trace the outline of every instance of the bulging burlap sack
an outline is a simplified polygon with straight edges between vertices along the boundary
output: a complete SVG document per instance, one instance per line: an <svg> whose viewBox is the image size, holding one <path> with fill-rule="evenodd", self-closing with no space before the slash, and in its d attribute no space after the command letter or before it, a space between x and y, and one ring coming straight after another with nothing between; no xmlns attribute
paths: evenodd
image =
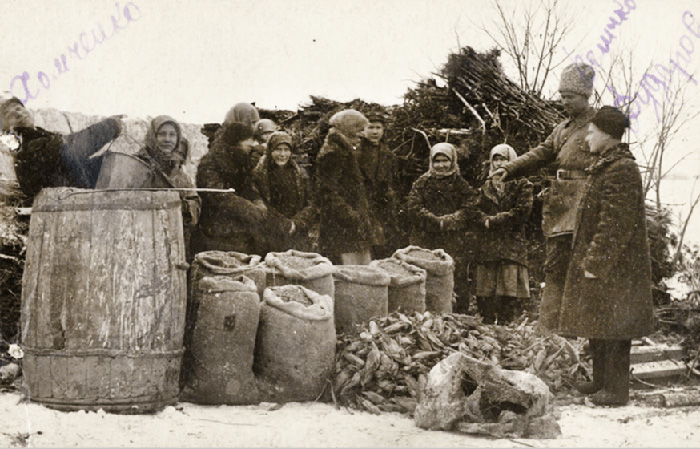
<svg viewBox="0 0 700 449"><path fill-rule="evenodd" d="M388 273L391 278L391 282L388 290L388 312L399 311L408 313L415 312L424 312L426 307L425 299L426 295L425 283L427 275L425 270L395 258L388 258L372 261L368 266L377 267Z"/></svg>
<svg viewBox="0 0 700 449"><path fill-rule="evenodd" d="M213 251L206 251L197 254L194 259L190 268L185 331L183 343L185 347L181 372L181 382L187 383L193 362L190 350L195 321L197 314L199 293L200 289L198 285L201 279L208 276L222 276L230 278L235 278L243 274L255 283L259 298L266 286L266 274L260 256L235 252Z"/></svg>
<svg viewBox="0 0 700 449"><path fill-rule="evenodd" d="M257 255L252 255L236 252L214 251L206 251L197 254L193 262L193 266L192 270L196 272L194 278L215 275L221 275L230 277L234 277L240 275L244 275L253 280L260 296L266 287L266 275L264 267L261 263L261 257Z"/></svg>
<svg viewBox="0 0 700 449"><path fill-rule="evenodd" d="M392 257L403 261L426 270L427 274L426 283L426 310L431 312L440 313L452 313L452 303L454 287L454 262L451 256L441 249L431 250L412 245L405 248L397 250Z"/></svg>
<svg viewBox="0 0 700 449"><path fill-rule="evenodd" d="M254 368L262 401L273 402L312 401L318 399L324 391L330 391L327 384L334 371L335 347L335 331L331 298L299 285L267 287L263 295L263 302L256 344Z"/></svg>
<svg viewBox="0 0 700 449"><path fill-rule="evenodd" d="M254 352L261 305L255 283L244 275L231 278L222 276L209 276L201 278L197 284L198 308L194 326L190 351L191 355L191 373L187 380L180 396L182 400L206 404L254 404L260 401L253 372Z"/></svg>
<svg viewBox="0 0 700 449"><path fill-rule="evenodd" d="M388 312L388 287L392 278L382 269L365 265L337 265L334 275L335 295L334 305L336 333L348 333L354 331L356 325L368 322L371 318L386 316Z"/></svg>
<svg viewBox="0 0 700 449"><path fill-rule="evenodd" d="M292 249L285 252L276 252L268 253L265 258L265 265L267 273L267 286L294 285L302 285L322 295L327 295L334 299L334 288L333 277L334 267L330 260L318 254L299 251Z"/></svg>

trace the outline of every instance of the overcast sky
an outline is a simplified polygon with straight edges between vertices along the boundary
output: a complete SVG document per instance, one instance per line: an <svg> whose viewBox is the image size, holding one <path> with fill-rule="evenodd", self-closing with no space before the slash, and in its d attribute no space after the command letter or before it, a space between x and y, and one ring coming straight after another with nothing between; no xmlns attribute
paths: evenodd
<svg viewBox="0 0 700 449"><path fill-rule="evenodd" d="M309 95L319 95L342 101L358 98L385 104L400 103L407 88L432 75L460 45L469 45L482 52L494 46L484 29L498 34L492 0L196 0L135 0L131 2L104 0L0 0L2 15L0 31L0 90L4 96L17 95L32 108L53 107L62 110L104 115L121 113L141 117L168 114L183 122L220 122L228 109L237 102L248 101L265 108L293 109L309 101ZM632 50L638 78L646 66L653 65L656 74L672 69L677 80L700 73L700 4L695 0L560 0L565 13L575 17L574 26L554 58L572 62L577 54L606 68L614 53ZM680 158L699 138L697 121L678 137L673 157ZM652 101L639 102L639 132L652 129L656 119ZM678 169L681 176L700 173L700 152L696 152ZM609 53L602 52L599 46L612 16L615 21ZM689 102L700 108L700 86L694 78L689 89ZM561 67L557 68L546 93L554 99ZM513 80L516 73L507 57L500 58ZM663 104L663 90L654 84L657 105ZM507 11L523 1L500 0ZM605 90L603 77L597 77L596 89ZM623 21L615 10L627 11ZM682 70L675 70L671 60L676 61Z"/></svg>
<svg viewBox="0 0 700 449"><path fill-rule="evenodd" d="M53 107L61 110L103 115L123 113L137 118L168 113L179 120L193 123L220 122L230 106L244 100L265 108L293 109L308 102L311 94L343 101L359 98L388 105L402 102L403 93L446 63L448 54L467 44L482 52L494 46L483 27L497 34L491 0L136 0L131 2L104 0L0 0L0 96L16 95L33 108ZM681 69L672 76L687 77L700 73L700 3L696 0L560 0L566 13L575 17L573 30L557 51L556 59L571 61L578 54L607 68L613 53L632 50L638 78L644 68L651 65L657 74L673 68L672 57ZM675 139L669 162L690 154L671 174L681 178L696 177L700 171L700 122L697 118ZM652 101L641 104L638 128L642 133L653 128L656 120ZM611 32L610 53L603 53L598 46L612 16L618 23ZM685 188L665 191L669 202L688 202L690 186L684 183ZM700 109L700 86L694 77L688 92L690 105ZM547 95L555 99L560 66L548 86ZM508 75L516 78L508 59L501 58ZM522 1L500 0L508 10ZM655 86L658 105L664 102L662 89ZM622 21L615 11L621 8L629 12ZM603 79L597 78L596 89L604 90Z"/></svg>
<svg viewBox="0 0 700 449"><path fill-rule="evenodd" d="M0 89L9 94L12 79L27 72L31 107L47 107L103 114L156 115L166 113L189 122L219 122L228 108L238 101L250 101L267 108L293 109L313 94L346 101L356 97L388 104L400 102L406 89L432 73L460 43L484 51L493 45L479 25L483 24L495 31L491 0L350 0L255 0L137 0L130 2L104 0L0 0L3 21L0 30ZM618 0L622 6L634 7L625 21L613 31L616 36L610 47L615 50L631 46L639 50L640 66L653 60L668 64L669 52L677 49L685 29L681 19L685 10L700 9L694 1ZM602 66L607 62L596 47L607 23L618 7L614 0L563 1L577 19L574 30L557 55L594 50ZM53 60L65 54L67 71L59 75ZM16 80L11 93L26 97L20 78ZM690 68L694 74L700 65L700 55L691 55ZM108 37L98 45L93 35L100 36L100 25ZM511 6L516 0L506 0L501 3ZM700 48L700 38L690 40Z"/></svg>

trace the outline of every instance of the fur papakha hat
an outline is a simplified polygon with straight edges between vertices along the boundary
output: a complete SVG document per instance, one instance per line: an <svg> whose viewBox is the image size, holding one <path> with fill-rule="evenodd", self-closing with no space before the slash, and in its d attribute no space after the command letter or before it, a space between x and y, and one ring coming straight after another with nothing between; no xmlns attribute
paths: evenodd
<svg viewBox="0 0 700 449"><path fill-rule="evenodd" d="M592 66L584 63L573 63L566 67L562 72L560 80L559 92L571 92L585 96L590 97L593 92L593 81L595 76L595 72Z"/></svg>

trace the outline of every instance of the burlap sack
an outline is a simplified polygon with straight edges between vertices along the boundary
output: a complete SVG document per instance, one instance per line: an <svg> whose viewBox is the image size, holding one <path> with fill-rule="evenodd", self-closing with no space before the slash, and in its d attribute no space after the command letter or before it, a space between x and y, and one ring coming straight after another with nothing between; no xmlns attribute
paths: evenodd
<svg viewBox="0 0 700 449"><path fill-rule="evenodd" d="M334 371L335 345L335 331L331 298L299 285L268 287L263 294L263 302L256 344L254 368L262 401L271 402L314 401L330 390L327 385ZM288 297L300 297L304 303Z"/></svg>
<svg viewBox="0 0 700 449"><path fill-rule="evenodd" d="M299 251L292 249L285 252L271 252L266 255L264 264L266 268L268 286L294 285L302 285L322 295L329 295L333 300L335 296L333 278L334 267L330 260L318 254Z"/></svg>
<svg viewBox="0 0 700 449"><path fill-rule="evenodd" d="M249 278L255 283L259 298L266 286L266 274L260 256L235 252L213 251L206 251L197 254L194 259L190 268L185 332L183 342L185 349L181 372L181 383L187 383L190 375L190 370L193 365L190 349L193 335L195 317L197 317L199 282L203 278L209 276L221 276L232 278L243 275Z"/></svg>
<svg viewBox="0 0 700 449"><path fill-rule="evenodd" d="M180 396L182 400L205 404L230 404L241 405L259 403L259 397L253 372L254 352L261 305L255 283L243 275L231 278L222 276L209 276L201 278L197 284L198 308L194 326L190 351L192 364L190 368L191 373L188 377Z"/></svg>
<svg viewBox="0 0 700 449"><path fill-rule="evenodd" d="M334 308L336 333L349 333L354 331L357 325L368 322L371 318L386 316L388 312L388 290L391 278L385 271L379 268L365 265L344 265L337 266L334 274L335 294Z"/></svg>
<svg viewBox="0 0 700 449"><path fill-rule="evenodd" d="M425 296L426 298L426 280L427 274L425 270L395 258L388 258L372 261L368 266L377 267L387 272L391 279L388 291L388 312L399 311L408 313L417 312L424 312L426 309Z"/></svg>
<svg viewBox="0 0 700 449"><path fill-rule="evenodd" d="M426 283L426 310L431 312L440 313L452 313L452 305L454 286L454 262L451 256L441 249L431 250L412 245L405 248L397 250L392 257L402 260L412 265L425 269L427 274Z"/></svg>
<svg viewBox="0 0 700 449"><path fill-rule="evenodd" d="M192 270L202 274L191 277L196 280L199 277L214 275L222 275L232 277L240 275L244 275L253 280L260 296L266 287L266 275L264 267L261 263L261 257L254 254L251 255L237 252L211 251L206 251L197 254L193 262L193 266Z"/></svg>

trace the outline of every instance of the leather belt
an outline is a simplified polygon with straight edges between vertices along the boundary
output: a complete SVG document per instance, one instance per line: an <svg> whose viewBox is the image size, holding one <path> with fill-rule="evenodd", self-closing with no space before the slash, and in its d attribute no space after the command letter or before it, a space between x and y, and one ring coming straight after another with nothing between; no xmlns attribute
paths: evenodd
<svg viewBox="0 0 700 449"><path fill-rule="evenodd" d="M585 179L589 176L583 171L579 170L572 170L558 169L556 173L556 180L578 180Z"/></svg>

